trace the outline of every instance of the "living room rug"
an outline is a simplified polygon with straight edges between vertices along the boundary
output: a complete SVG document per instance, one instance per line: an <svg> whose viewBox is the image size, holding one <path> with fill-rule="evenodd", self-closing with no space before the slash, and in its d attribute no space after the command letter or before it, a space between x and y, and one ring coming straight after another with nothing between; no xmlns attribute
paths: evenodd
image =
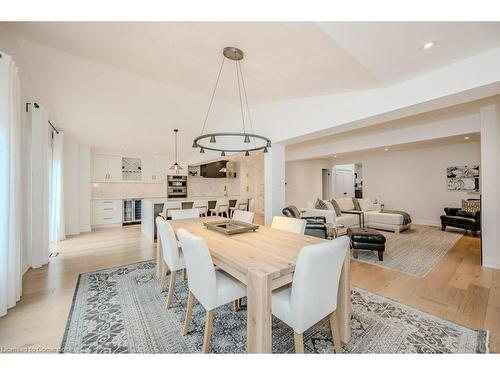
<svg viewBox="0 0 500 375"><path fill-rule="evenodd" d="M202 345L205 311L199 303L194 304L191 328L188 335L181 336L188 293L187 281L179 281L174 296L172 307L166 311L164 307L167 292L159 293L159 283L155 275L155 261L147 261L80 275L60 351L64 353L199 353ZM489 332L467 328L360 289L353 288L352 293L353 312L352 317L353 334L351 341L343 347L346 353L488 353ZM210 352L215 353L244 353L246 342L246 311L244 307L235 313L230 304L218 308L215 313ZM305 350L309 353L335 353L327 320L315 326L304 333ZM293 330L273 316L273 353L294 353Z"/></svg>
<svg viewBox="0 0 500 375"><path fill-rule="evenodd" d="M386 238L386 243L383 261L379 261L377 252L369 251L358 251L358 260L412 275L420 278L424 278L463 235L463 231L442 231L437 227L412 224L411 228L400 233L396 233L385 231L380 231Z"/></svg>

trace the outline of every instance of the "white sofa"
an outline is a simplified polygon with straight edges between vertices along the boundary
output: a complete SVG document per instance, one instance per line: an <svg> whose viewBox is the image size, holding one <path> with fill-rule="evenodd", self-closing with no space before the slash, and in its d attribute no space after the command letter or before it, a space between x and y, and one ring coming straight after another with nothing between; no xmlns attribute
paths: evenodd
<svg viewBox="0 0 500 375"><path fill-rule="evenodd" d="M381 208L379 204L374 204L369 197L362 199L358 199L359 204L361 209L364 213L365 227L376 229L392 231L398 233L409 228L411 224L405 225L403 216L401 214L380 212Z"/></svg>
<svg viewBox="0 0 500 375"><path fill-rule="evenodd" d="M336 213L333 207L329 201L324 201L330 209L326 209L328 210L316 209L314 207L314 202L307 202L307 208L302 209L304 217L315 216L324 216L327 223L338 224L342 224L346 228L355 227L359 227L359 219L358 215L354 214L350 214L344 213L340 216L336 216Z"/></svg>
<svg viewBox="0 0 500 375"><path fill-rule="evenodd" d="M404 225L404 219L402 215L393 213L387 213L381 212L381 206L372 202L370 198L358 199L359 204L364 216L364 221L365 227L376 229L392 231L398 233L409 228L411 224ZM314 202L307 202L308 207L303 209L303 216L324 216L327 223L342 224L346 228L359 227L359 216L356 214L351 214L343 212L340 216L336 216L336 213L329 201L323 201L329 206L329 210L314 209ZM342 211L354 211L354 204L351 198L334 198Z"/></svg>

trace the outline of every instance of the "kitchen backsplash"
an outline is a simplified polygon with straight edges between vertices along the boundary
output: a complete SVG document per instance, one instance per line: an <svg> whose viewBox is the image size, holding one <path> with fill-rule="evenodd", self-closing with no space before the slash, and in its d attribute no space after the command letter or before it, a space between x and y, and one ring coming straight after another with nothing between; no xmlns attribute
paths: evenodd
<svg viewBox="0 0 500 375"><path fill-rule="evenodd" d="M129 198L152 198L167 197L166 184L140 183L92 183L92 198L114 198L118 199Z"/></svg>
<svg viewBox="0 0 500 375"><path fill-rule="evenodd" d="M240 189L240 178L217 178L212 178L194 177L188 176L188 196L204 197L202 196L211 197L224 196L224 187L226 187L227 195L230 196L239 196L241 192Z"/></svg>

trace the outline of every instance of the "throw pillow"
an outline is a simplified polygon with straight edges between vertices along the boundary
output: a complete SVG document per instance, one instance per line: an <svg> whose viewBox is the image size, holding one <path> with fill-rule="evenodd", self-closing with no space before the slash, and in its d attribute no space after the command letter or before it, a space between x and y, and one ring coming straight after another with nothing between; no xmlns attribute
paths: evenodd
<svg viewBox="0 0 500 375"><path fill-rule="evenodd" d="M318 198L315 203L315 209L326 210L328 209L327 204L326 206L325 202Z"/></svg>
<svg viewBox="0 0 500 375"><path fill-rule="evenodd" d="M462 211L475 215L477 211L480 211L480 201L478 200L462 200Z"/></svg>
<svg viewBox="0 0 500 375"><path fill-rule="evenodd" d="M336 201L337 200L333 199L330 201L332 205L333 206L337 217L340 216L341 216L341 211L340 207Z"/></svg>
<svg viewBox="0 0 500 375"><path fill-rule="evenodd" d="M336 200L340 207L342 211L347 211L354 210L354 204L352 198L337 198Z"/></svg>
<svg viewBox="0 0 500 375"><path fill-rule="evenodd" d="M333 211L334 209L334 208L331 202L327 200L322 200L326 205L328 210Z"/></svg>
<svg viewBox="0 0 500 375"><path fill-rule="evenodd" d="M362 211L361 210L360 204L357 198L352 198L354 207L354 210L358 211Z"/></svg>

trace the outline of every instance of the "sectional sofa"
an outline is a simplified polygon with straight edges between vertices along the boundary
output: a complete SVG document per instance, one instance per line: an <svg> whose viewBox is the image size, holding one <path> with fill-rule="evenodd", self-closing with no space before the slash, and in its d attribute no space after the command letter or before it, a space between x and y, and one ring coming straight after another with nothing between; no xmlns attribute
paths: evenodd
<svg viewBox="0 0 500 375"><path fill-rule="evenodd" d="M307 207L303 209L305 216L324 216L327 223L342 224L346 228L359 227L360 223L359 214L349 213L351 211L362 212L365 227L390 231L398 233L409 228L411 224L404 224L404 219L402 214L381 212L381 208L380 204L375 204L370 198L358 199L361 211L355 210L354 203L352 198L334 198L341 210L340 216L337 214L331 202L325 200L323 201L328 208L327 210L314 208L314 202L308 202Z"/></svg>

